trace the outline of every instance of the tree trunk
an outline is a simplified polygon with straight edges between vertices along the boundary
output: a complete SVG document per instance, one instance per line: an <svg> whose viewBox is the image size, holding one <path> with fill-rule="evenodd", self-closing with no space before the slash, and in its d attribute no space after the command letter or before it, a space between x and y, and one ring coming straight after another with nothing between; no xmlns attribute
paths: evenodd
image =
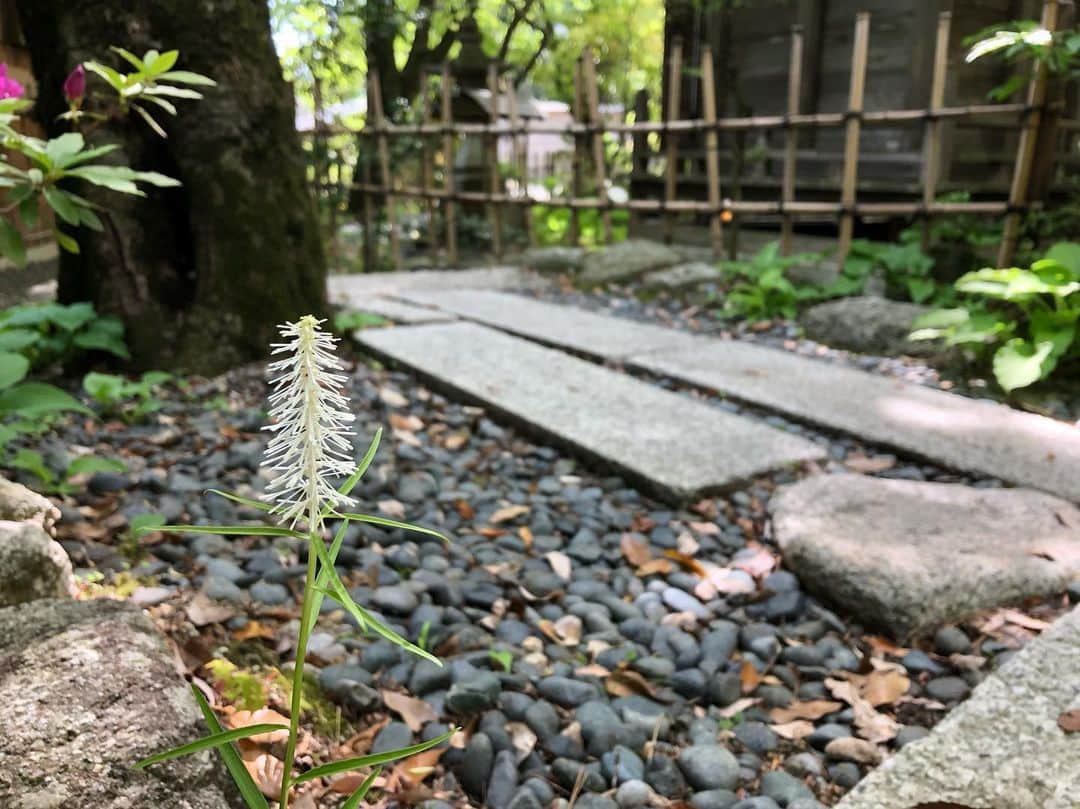
<svg viewBox="0 0 1080 809"><path fill-rule="evenodd" d="M125 64L107 49L114 44L140 54L150 49L181 51L177 67L209 75L219 83L200 101L180 101L178 117L157 116L170 137L157 137L137 115L105 122L89 136L93 144L116 143L122 147L110 157L140 170L155 170L181 180L180 189L150 189L145 200L85 186L73 189L106 209L104 234L78 229L80 255L62 255L58 293L62 301L90 300L101 311L120 315L136 368L152 367L207 374L265 356L277 322L325 310L325 255L294 121L294 97L282 74L271 39L267 3L247 0L17 0L38 86L37 114L55 136L64 128L55 118L66 108L60 85L77 62L93 59L124 69ZM103 83L91 76L90 89L106 96Z"/></svg>

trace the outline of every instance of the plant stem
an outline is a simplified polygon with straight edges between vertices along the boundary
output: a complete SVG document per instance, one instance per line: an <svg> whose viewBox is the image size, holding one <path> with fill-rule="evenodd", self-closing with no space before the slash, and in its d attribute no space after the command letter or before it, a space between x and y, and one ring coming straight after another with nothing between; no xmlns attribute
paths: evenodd
<svg viewBox="0 0 1080 809"><path fill-rule="evenodd" d="M317 556L309 541L307 570L301 614L301 623L297 643L292 681L289 736L286 747L281 790L279 801L280 809L288 809L289 793L296 749L298 741L299 725L302 706L302 695L304 680L303 673L306 650L310 634L311 616L317 568ZM316 530L317 520L311 519L312 531Z"/></svg>

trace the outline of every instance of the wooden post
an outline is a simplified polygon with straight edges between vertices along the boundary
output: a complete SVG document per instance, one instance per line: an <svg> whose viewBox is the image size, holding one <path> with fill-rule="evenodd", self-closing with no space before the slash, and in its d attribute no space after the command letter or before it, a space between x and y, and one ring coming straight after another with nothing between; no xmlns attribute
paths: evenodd
<svg viewBox="0 0 1080 809"><path fill-rule="evenodd" d="M575 133L573 137L572 170L572 179L571 198L576 201L581 198L583 191L583 161L581 137ZM580 57L576 62L574 80L574 95L572 107L572 118L574 123L581 123L583 119L582 61ZM581 240L580 223L580 208L572 207L570 213L570 218L568 232L570 246L578 246Z"/></svg>
<svg viewBox="0 0 1080 809"><path fill-rule="evenodd" d="M489 191L492 197L489 206L492 246L492 251L496 259L501 258L503 253L502 244L502 218L501 203L494 198L503 193L498 155L499 140L497 135L492 134L487 139ZM492 61L488 66L487 75L487 82L490 98L490 122L494 127L499 122L499 86L497 65Z"/></svg>
<svg viewBox="0 0 1080 809"><path fill-rule="evenodd" d="M842 209L837 255L837 263L842 266L850 247L853 234L854 220L853 207L856 199L857 177L861 128L861 117L863 110L870 16L868 12L858 12L856 16L848 108L847 113L841 198Z"/></svg>
<svg viewBox="0 0 1080 809"><path fill-rule="evenodd" d="M421 135L421 161L422 187L425 194L430 194L433 190L433 155L428 135ZM438 265L439 259L439 248L435 221L436 215L436 203L434 197L428 196L425 201L428 218L428 234L429 248L433 265ZM428 73L425 69L422 75L420 99L423 123L430 124L433 120L430 94L431 90Z"/></svg>
<svg viewBox="0 0 1080 809"><path fill-rule="evenodd" d="M631 195L633 195L639 180L647 177L650 153L647 135L635 129L632 134L632 146L630 188ZM648 90L639 88L634 97L634 125L648 123L649 113L648 103L649 97ZM641 214L631 209L628 229L631 234L637 232Z"/></svg>
<svg viewBox="0 0 1080 809"><path fill-rule="evenodd" d="M1012 263L1020 230L1021 214L1017 209L1027 201L1028 190L1042 115L1042 107L1046 99L1048 74L1044 63L1038 61L1028 92L1027 101L1028 111L1021 130L1016 159L1009 197L1010 211L1006 214L997 261L998 267L1007 267ZM1042 13L1041 26L1052 33L1056 28L1058 13L1058 0L1045 0Z"/></svg>
<svg viewBox="0 0 1080 809"><path fill-rule="evenodd" d="M444 220L447 260L449 266L457 265L456 203L453 197L455 193L454 162L454 137L452 129L452 97L451 76L448 65L444 63L441 72L441 121L444 128L443 139L444 188L447 197L444 202Z"/></svg>
<svg viewBox="0 0 1080 809"><path fill-rule="evenodd" d="M597 197L602 206L601 215L604 228L604 242L609 244L613 241L612 221L610 209L606 207L608 203L608 197L606 175L606 163L604 150L603 133L598 129L594 129L592 136L592 145L595 181L597 188ZM592 52L587 48L582 55L583 83L586 97L589 122L594 127L599 127L601 123L599 112L599 94L594 62Z"/></svg>
<svg viewBox="0 0 1080 809"><path fill-rule="evenodd" d="M519 115L517 103L517 94L513 84L509 82L507 93L509 118L511 127L513 131L512 140L514 159L519 177L520 195L525 202L522 206L522 217L528 239L528 244L532 247L538 245L533 220L528 185L528 135L519 131L522 121Z"/></svg>
<svg viewBox="0 0 1080 809"><path fill-rule="evenodd" d="M369 96L377 132L378 154L380 164L381 182L384 192L386 215L390 236L391 248L395 269L401 271L404 267L398 230L396 224L396 215L393 177L390 167L389 138L386 132L382 101L378 75L374 70L369 73Z"/></svg>
<svg viewBox="0 0 1080 809"><path fill-rule="evenodd" d="M366 189L363 193L362 213L364 238L362 252L363 272L372 272L376 270L376 260L378 249L377 235L375 231L373 194ZM373 179L372 175L370 153L371 141L370 137L365 137L362 142L365 148L361 166L361 176L364 183L370 185Z"/></svg>
<svg viewBox="0 0 1080 809"><path fill-rule="evenodd" d="M787 111L788 116L799 115L802 71L803 33L800 25L792 26L789 68ZM789 125L786 130L782 180L782 202L786 206L794 201L797 163L798 129ZM784 256L792 253L793 218L790 212L785 209L782 214L781 241L781 251Z"/></svg>
<svg viewBox="0 0 1080 809"><path fill-rule="evenodd" d="M719 138L715 128L710 128L705 131L705 152L707 183L707 199L713 209L710 215L710 236L714 259L719 260L723 255L723 233L720 206L721 196L719 170ZM715 124L717 119L715 75L711 48L706 44L703 48L701 64L702 80L702 96L704 120L709 124Z"/></svg>
<svg viewBox="0 0 1080 809"><path fill-rule="evenodd" d="M669 60L668 98L665 122L670 123L678 119L681 103L682 49L682 40L674 39ZM677 170L678 154L675 133L668 129L665 133L666 156L665 175L665 202L670 203L676 200L677 186ZM665 215L665 225L664 234L665 242L669 244L674 240L675 214L669 211Z"/></svg>
<svg viewBox="0 0 1080 809"><path fill-rule="evenodd" d="M923 180L922 203L928 209L934 201L941 171L941 130L942 122L931 114L925 125ZM949 39L951 23L951 12L941 12L938 19L929 104L929 112L934 113L944 105ZM931 219L928 213L923 217L921 237L922 250L926 252L930 246Z"/></svg>

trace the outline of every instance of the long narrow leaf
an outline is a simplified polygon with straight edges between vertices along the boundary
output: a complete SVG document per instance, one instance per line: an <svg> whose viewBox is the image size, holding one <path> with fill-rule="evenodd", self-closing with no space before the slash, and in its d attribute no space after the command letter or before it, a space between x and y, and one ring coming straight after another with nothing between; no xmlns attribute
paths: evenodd
<svg viewBox="0 0 1080 809"><path fill-rule="evenodd" d="M449 544L450 540L443 534L435 530L416 525L374 515L354 513L344 513L333 511L330 515L343 519L373 524L385 527L401 529L433 536Z"/></svg>
<svg viewBox="0 0 1080 809"><path fill-rule="evenodd" d="M134 765L138 769L142 769L152 765L214 747L219 747L237 740L255 735L283 730L289 730L288 726L279 724L260 723L227 731L221 731L187 744L148 757L141 760Z"/></svg>
<svg viewBox="0 0 1080 809"><path fill-rule="evenodd" d="M273 507L270 503L243 497L227 491L212 488L207 490L208 493L215 494L229 500L267 512L272 511Z"/></svg>
<svg viewBox="0 0 1080 809"><path fill-rule="evenodd" d="M164 531L176 533L200 533L224 535L257 536L285 536L300 539L306 539L307 535L291 529L276 526L254 525L220 526L210 525L165 525L156 527L155 531Z"/></svg>
<svg viewBox="0 0 1080 809"><path fill-rule="evenodd" d="M309 630L314 626L318 619L329 579L329 575L326 564L322 564L317 574L313 599L313 607L309 619ZM349 521L343 521L338 528L331 546L327 554L331 567L335 562L343 542Z"/></svg>
<svg viewBox="0 0 1080 809"><path fill-rule="evenodd" d="M427 659L439 666L443 665L440 659L399 635L376 619L372 614L354 602L334 568L324 544L318 536L312 534L311 543L319 557L319 561L328 573L328 589L336 601L363 626L365 625L377 634L417 656Z"/></svg>
<svg viewBox="0 0 1080 809"><path fill-rule="evenodd" d="M364 799L371 788L375 780L381 772L381 767L373 770L365 779L359 788L342 804L341 809L358 809L360 802Z"/></svg>
<svg viewBox="0 0 1080 809"><path fill-rule="evenodd" d="M456 728L451 728L447 733L429 741L391 751L332 762L309 770L294 778L293 783L298 784L324 777L361 768L380 765L389 762L407 758L437 746L447 741L458 732Z"/></svg>
<svg viewBox="0 0 1080 809"><path fill-rule="evenodd" d="M231 743L218 748L219 753L249 809L269 809L269 805L241 759L235 747ZM204 717L205 722L212 732L216 733L224 730L199 688L192 684L192 690Z"/></svg>
<svg viewBox="0 0 1080 809"><path fill-rule="evenodd" d="M352 474L338 489L339 493L348 496L366 472L375 457L380 443L383 430L379 427L368 448ZM329 515L332 510L332 506L326 506L321 513L324 518Z"/></svg>

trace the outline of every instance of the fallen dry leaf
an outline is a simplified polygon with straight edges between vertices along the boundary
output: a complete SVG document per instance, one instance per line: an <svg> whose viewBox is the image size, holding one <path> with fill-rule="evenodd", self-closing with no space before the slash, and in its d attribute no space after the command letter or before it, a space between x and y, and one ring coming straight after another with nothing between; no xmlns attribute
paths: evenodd
<svg viewBox="0 0 1080 809"><path fill-rule="evenodd" d="M679 552L691 557L699 551L700 545L689 532L683 532L677 538L677 548Z"/></svg>
<svg viewBox="0 0 1080 809"><path fill-rule="evenodd" d="M497 510L491 515L488 521L491 524L495 525L503 522L507 522L528 513L530 509L530 506L518 504L504 507Z"/></svg>
<svg viewBox="0 0 1080 809"><path fill-rule="evenodd" d="M791 721L770 726L774 733L783 738L790 740L799 740L805 738L814 732L815 727L812 722L802 719L796 719Z"/></svg>
<svg viewBox="0 0 1080 809"><path fill-rule="evenodd" d="M778 557L765 547L753 542L748 542L747 547L755 550L752 554L732 560L732 567L742 570L755 578L760 578L771 572L778 564Z"/></svg>
<svg viewBox="0 0 1080 809"><path fill-rule="evenodd" d="M397 391L387 386L384 386L379 389L379 397L385 404L391 407L406 407L409 403L407 398Z"/></svg>
<svg viewBox="0 0 1080 809"><path fill-rule="evenodd" d="M391 426L395 431L414 432L423 430L424 426L424 422L417 416L412 414L406 415L395 413L391 413L388 419Z"/></svg>
<svg viewBox="0 0 1080 809"><path fill-rule="evenodd" d="M608 678L604 680L604 685L609 694L616 697L623 697L635 695L641 695L651 697L657 697L657 688L643 676L637 672L629 669L620 669L611 673Z"/></svg>
<svg viewBox="0 0 1080 809"><path fill-rule="evenodd" d="M763 677L750 662L747 661L742 664L739 674L743 694L748 694L754 691L761 682Z"/></svg>
<svg viewBox="0 0 1080 809"><path fill-rule="evenodd" d="M692 530L701 535L717 535L721 532L719 528L714 522L692 522L687 523Z"/></svg>
<svg viewBox="0 0 1080 809"><path fill-rule="evenodd" d="M791 722L793 720L815 720L839 710L844 706L841 702L826 700L812 700L803 702L796 702L786 707L773 709L770 713L771 721L782 724Z"/></svg>
<svg viewBox="0 0 1080 809"><path fill-rule="evenodd" d="M447 748L434 748L416 754L398 763L394 768L402 779L414 785L420 784L428 777L435 772L435 768L439 760Z"/></svg>
<svg viewBox="0 0 1080 809"><path fill-rule="evenodd" d="M397 500L389 499L377 502L378 510L390 517L396 519L405 519L405 508L404 504Z"/></svg>
<svg viewBox="0 0 1080 809"><path fill-rule="evenodd" d="M510 737L512 745L516 752L517 760L519 764L526 759L535 747L538 740L537 735L523 722L509 722L506 726L506 730Z"/></svg>
<svg viewBox="0 0 1080 809"><path fill-rule="evenodd" d="M464 520L471 521L475 515L474 509L468 501L461 499L455 501L454 506L460 517Z"/></svg>
<svg viewBox="0 0 1080 809"><path fill-rule="evenodd" d="M887 654L891 656L900 657L907 653L909 650L900 646L891 640L882 636L876 635L871 635L863 638L875 654L879 655L883 655Z"/></svg>
<svg viewBox="0 0 1080 809"><path fill-rule="evenodd" d="M1058 726L1066 733L1075 733L1080 732L1080 709L1072 709L1061 714L1058 718Z"/></svg>
<svg viewBox="0 0 1080 809"><path fill-rule="evenodd" d="M185 607L185 611L189 621L197 627L202 627L210 624L225 622L237 614L235 609L214 601L201 592L195 594Z"/></svg>
<svg viewBox="0 0 1080 809"><path fill-rule="evenodd" d="M705 566L700 561L693 558L676 550L669 549L664 551L664 557L672 560L685 569L701 577L705 576L706 570Z"/></svg>
<svg viewBox="0 0 1080 809"><path fill-rule="evenodd" d="M673 569L673 565L668 559L658 558L649 561L638 567L635 572L637 576L643 578L650 575L667 575L671 573Z"/></svg>
<svg viewBox="0 0 1080 809"><path fill-rule="evenodd" d="M1006 621L1024 628L1039 632L1043 631L1051 626L1049 622L1027 615L1015 609L1004 609L1002 613Z"/></svg>
<svg viewBox="0 0 1080 809"><path fill-rule="evenodd" d="M575 676L580 677L590 676L588 677L603 678L609 676L611 672L605 667L597 663L591 663L574 669Z"/></svg>
<svg viewBox="0 0 1080 809"><path fill-rule="evenodd" d="M269 798L278 798L284 771L283 762L275 757L256 748L249 748L241 751L243 763L262 794Z"/></svg>
<svg viewBox="0 0 1080 809"><path fill-rule="evenodd" d="M850 705L853 710L857 733L864 739L874 744L879 744L890 740L896 736L901 726L890 717L877 711L869 702L860 695L857 685L851 681L826 678L825 683L832 694Z"/></svg>
<svg viewBox="0 0 1080 809"><path fill-rule="evenodd" d="M231 729L246 727L257 724L279 724L288 727L289 719L276 711L268 708L264 708L254 711L238 710L229 715L226 720ZM246 740L256 744L272 744L285 741L288 737L288 730L284 729L255 735Z"/></svg>
<svg viewBox="0 0 1080 809"><path fill-rule="evenodd" d="M414 733L419 732L425 723L438 720L438 715L425 701L410 697L401 693L382 689L381 694L388 709L398 714Z"/></svg>
<svg viewBox="0 0 1080 809"><path fill-rule="evenodd" d="M531 552L534 541L534 534L528 526L520 526L517 532L524 545L527 552Z"/></svg>
<svg viewBox="0 0 1080 809"><path fill-rule="evenodd" d="M570 646L575 646L580 643L583 632L583 623L581 618L575 615L568 614L554 622L552 626L558 638L558 642L563 645Z"/></svg>
<svg viewBox="0 0 1080 809"><path fill-rule="evenodd" d="M466 431L454 433L447 436L444 442L444 447L449 450L454 451L459 450L469 442L470 434Z"/></svg>
<svg viewBox="0 0 1080 809"><path fill-rule="evenodd" d="M570 581L572 577L572 563L569 557L564 553L557 551L552 551L545 554L545 558L557 576L566 581Z"/></svg>
<svg viewBox="0 0 1080 809"><path fill-rule="evenodd" d="M760 698L744 697L721 709L716 713L722 718L731 718L743 712L749 708L762 702Z"/></svg>
<svg viewBox="0 0 1080 809"><path fill-rule="evenodd" d="M910 679L904 674L894 670L876 670L871 672L857 684L861 697L875 707L895 703L898 699L906 694L910 685Z"/></svg>
<svg viewBox="0 0 1080 809"><path fill-rule="evenodd" d="M248 640L255 638L272 640L276 637L276 633L274 629L255 620L251 620L242 628L233 632L233 638L238 641Z"/></svg>
<svg viewBox="0 0 1080 809"><path fill-rule="evenodd" d="M623 533L620 539L620 550L629 563L635 567L641 567L653 559L652 554L647 541L643 538L630 533Z"/></svg>

